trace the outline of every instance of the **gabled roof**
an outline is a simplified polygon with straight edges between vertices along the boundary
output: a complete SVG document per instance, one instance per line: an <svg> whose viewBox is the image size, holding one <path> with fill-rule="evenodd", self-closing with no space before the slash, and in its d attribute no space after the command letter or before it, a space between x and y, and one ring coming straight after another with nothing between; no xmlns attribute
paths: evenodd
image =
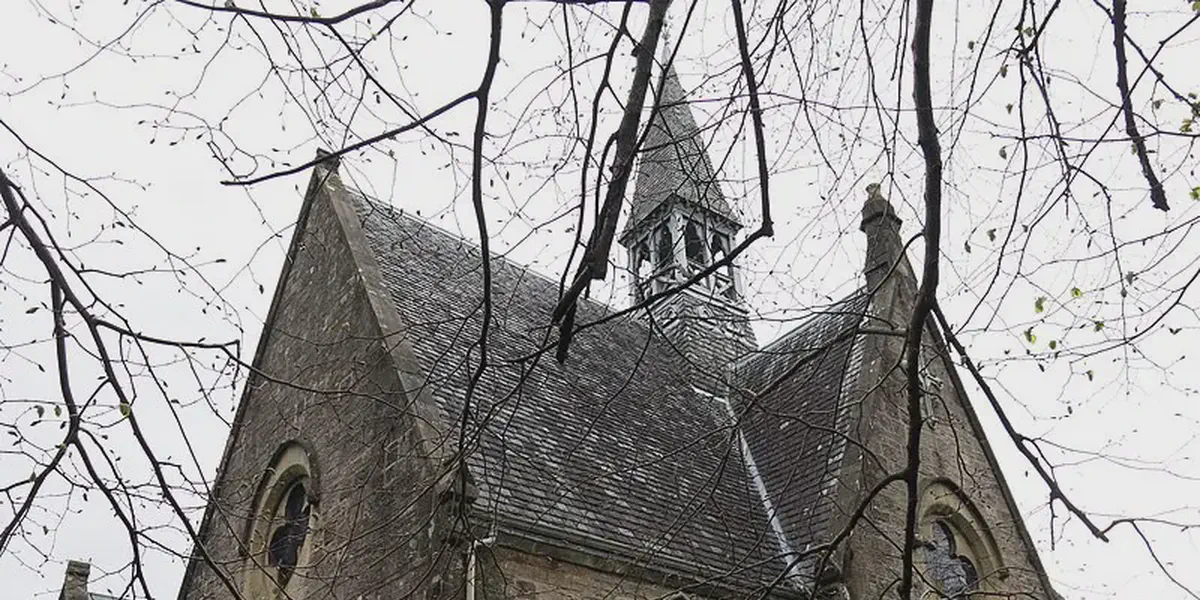
<svg viewBox="0 0 1200 600"><path fill-rule="evenodd" d="M535 352L546 342L550 315L558 296L557 282L493 255L493 321L488 348L490 363L472 400L467 426L468 465L481 494L475 505L475 517L509 535L568 546L575 550L694 581L750 591L775 579L791 559L781 554L820 537L820 491L830 473L832 435L822 439L822 429L797 438L802 426L780 427L774 416L740 397L732 401L703 393L691 384L687 366L668 342L636 317L619 318L580 332L573 341L571 357L563 364ZM478 247L419 219L350 192L367 239L439 410L446 437L456 439L469 377L478 357L476 345L481 319L481 257ZM837 333L858 322L840 315L834 319L818 316L738 370L741 382L752 389L777 374L790 359L810 361L764 398L762 406L837 425L840 383L852 361L845 360L851 337ZM586 300L579 307L578 321L583 324L612 313L608 306ZM837 352L819 361L792 351L813 349L832 339ZM789 470L781 466L791 450L816 453Z"/></svg>
<svg viewBox="0 0 1200 600"><path fill-rule="evenodd" d="M639 158L630 216L627 222L626 231L635 227L671 196L675 196L687 204L709 210L735 223L740 222L721 192L709 154L703 144L708 137L701 134L688 103L686 94L673 67L668 65L660 82L661 94L658 107L649 123Z"/></svg>
<svg viewBox="0 0 1200 600"><path fill-rule="evenodd" d="M780 528L796 551L803 551L808 545L823 542L831 527L832 491L842 461L846 438L849 432L853 395L861 361L862 343L856 332L869 304L868 296L860 292L822 309L775 342L737 364L734 371L735 403L748 445L766 489L770 492Z"/></svg>

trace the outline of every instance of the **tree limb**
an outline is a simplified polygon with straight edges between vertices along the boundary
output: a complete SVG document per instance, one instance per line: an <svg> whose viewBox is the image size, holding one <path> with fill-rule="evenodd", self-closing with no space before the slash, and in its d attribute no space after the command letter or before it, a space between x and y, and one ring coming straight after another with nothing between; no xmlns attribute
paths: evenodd
<svg viewBox="0 0 1200 600"><path fill-rule="evenodd" d="M1126 31L1126 0L1113 0L1113 9L1110 16L1114 32L1114 45L1116 56L1117 87L1121 95L1121 110L1124 117L1126 134L1131 139L1144 176L1150 187L1150 195L1154 208L1165 211L1170 210L1164 189L1150 162L1144 139L1140 134L1136 124L1128 80L1125 43Z"/></svg>
<svg viewBox="0 0 1200 600"><path fill-rule="evenodd" d="M959 356L962 364L966 367L983 392L1005 431L1020 451L1037 472L1049 489L1051 503L1057 498L1073 514L1080 519L1094 536L1104 541L1109 541L1105 531L1096 526L1086 513L1075 505L1062 491L1057 482L1034 453L1028 446L1029 438L1017 432L999 402L990 386L968 354L965 348L954 333L940 307L935 304L933 310L943 334Z"/></svg>
<svg viewBox="0 0 1200 600"><path fill-rule="evenodd" d="M930 64L930 43L933 0L917 0L912 46L914 71L913 91L919 142L925 164L925 187L924 260L922 277L913 309L905 345L908 412L907 464L905 472L907 496L901 579L898 591L901 600L910 600L912 593L916 535L921 433L923 421L921 412L920 353L926 322L935 303L939 274L942 160L932 102Z"/></svg>
<svg viewBox="0 0 1200 600"><path fill-rule="evenodd" d="M552 313L552 322L559 325L561 341L557 356L560 362L565 360L573 327L575 310L579 298L592 280L602 279L607 275L608 258L639 143L641 139L638 134L652 67L665 16L670 0L651 0L649 17L639 45L634 78L616 136L613 176L572 284L566 289Z"/></svg>

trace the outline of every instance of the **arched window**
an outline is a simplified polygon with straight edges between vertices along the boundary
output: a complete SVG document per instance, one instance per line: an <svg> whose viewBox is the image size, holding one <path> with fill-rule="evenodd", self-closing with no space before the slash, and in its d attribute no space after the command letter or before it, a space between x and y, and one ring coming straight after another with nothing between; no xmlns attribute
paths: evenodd
<svg viewBox="0 0 1200 600"><path fill-rule="evenodd" d="M717 293L729 299L736 299L737 295L733 264L731 263L714 273L714 287ZM715 232L710 242L713 264L725 258L729 251L729 237L723 233Z"/></svg>
<svg viewBox="0 0 1200 600"><path fill-rule="evenodd" d="M960 554L954 531L945 520L935 520L932 525L932 538L925 543L927 574L940 585L943 597L952 600L966 600L971 593L979 590L979 574L973 562L968 556Z"/></svg>
<svg viewBox="0 0 1200 600"><path fill-rule="evenodd" d="M279 447L261 479L255 499L253 516L249 520L245 534L245 562L244 596L258 600L276 600L296 595L306 567L312 563L312 553L318 531L317 493L318 481L308 454L299 443L289 442Z"/></svg>
<svg viewBox="0 0 1200 600"><path fill-rule="evenodd" d="M308 535L308 525L311 508L307 488L307 477L302 477L292 482L275 509L271 525L272 532L268 543L268 565L276 570L276 578L281 586L286 586L297 565L301 551Z"/></svg>
<svg viewBox="0 0 1200 600"><path fill-rule="evenodd" d="M972 502L951 481L940 479L926 484L922 499L919 560L923 563L924 579L935 589L929 597L951 600L975 600L997 591L998 582L1009 577L1002 556L984 520Z"/></svg>

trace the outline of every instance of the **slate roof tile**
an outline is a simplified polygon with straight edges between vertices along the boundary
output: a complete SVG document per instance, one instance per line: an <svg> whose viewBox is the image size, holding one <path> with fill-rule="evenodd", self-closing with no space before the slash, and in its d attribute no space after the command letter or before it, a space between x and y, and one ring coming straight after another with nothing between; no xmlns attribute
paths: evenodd
<svg viewBox="0 0 1200 600"><path fill-rule="evenodd" d="M667 342L634 317L619 318L576 335L570 357L562 366L550 356L520 362L547 340L549 316L558 296L556 282L502 258L492 257L494 320L489 336L490 366L479 383L470 414L467 438L474 446L467 460L480 491L476 515L495 518L505 530L549 539L696 580L722 578L732 587L750 590L775 577L786 563L758 490L751 478L725 401L697 391L690 383L685 365ZM737 365L738 385L759 390L785 373L796 360L809 361L753 403L742 394L732 399L734 412L746 412L741 428L795 550L818 538L826 516L820 491L832 475L830 467L840 449L823 430L796 425L808 420L832 427L843 427L842 381L853 362L853 336L842 335L857 324L850 313L862 311L864 300L855 297L841 304L847 314L816 317L776 343ZM406 328L405 333L443 415L448 436L455 436L470 373L479 355L473 347L481 324L481 255L476 245L351 191L366 236ZM578 322L587 322L611 313L610 307L588 300L579 307ZM825 346L829 348L815 356L809 350Z"/></svg>
<svg viewBox="0 0 1200 600"><path fill-rule="evenodd" d="M837 474L848 428L852 398L849 384L856 378L861 357L861 348L855 333L869 301L864 294L857 293L821 311L772 344L735 366L735 388L743 391L735 395L734 404L741 415L742 428L788 539L796 550L821 541L820 535L826 534L831 505L826 493Z"/></svg>
<svg viewBox="0 0 1200 600"><path fill-rule="evenodd" d="M665 72L660 84L662 88L659 109L653 113L641 150L635 180L636 187L627 224L632 225L639 223L670 197L675 196L692 205L709 209L736 223L740 221L723 195L710 157L688 102L686 94L672 66Z"/></svg>

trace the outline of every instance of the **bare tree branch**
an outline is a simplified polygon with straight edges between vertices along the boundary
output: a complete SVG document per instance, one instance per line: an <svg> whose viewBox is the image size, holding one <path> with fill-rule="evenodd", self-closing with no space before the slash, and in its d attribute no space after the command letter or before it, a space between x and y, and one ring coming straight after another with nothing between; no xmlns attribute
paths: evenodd
<svg viewBox="0 0 1200 600"><path fill-rule="evenodd" d="M1142 169L1142 173L1150 187L1150 195L1154 208L1165 211L1170 210L1162 184L1159 180L1150 161L1144 139L1137 128L1128 79L1125 43L1126 33L1126 0L1113 0L1113 9L1110 16L1113 30L1116 59L1117 86L1121 96L1121 110L1124 117L1126 133L1131 140Z"/></svg>
<svg viewBox="0 0 1200 600"><path fill-rule="evenodd" d="M922 426L920 372L921 368L920 351L928 317L936 303L939 275L942 199L942 158L933 106L931 88L930 43L934 0L916 0L912 46L914 73L913 92L919 143L925 163L924 194L924 255L922 276L912 312L905 348L905 365L907 384L908 429L905 478L907 493L901 579L898 590L901 600L908 600L912 597L919 489Z"/></svg>

